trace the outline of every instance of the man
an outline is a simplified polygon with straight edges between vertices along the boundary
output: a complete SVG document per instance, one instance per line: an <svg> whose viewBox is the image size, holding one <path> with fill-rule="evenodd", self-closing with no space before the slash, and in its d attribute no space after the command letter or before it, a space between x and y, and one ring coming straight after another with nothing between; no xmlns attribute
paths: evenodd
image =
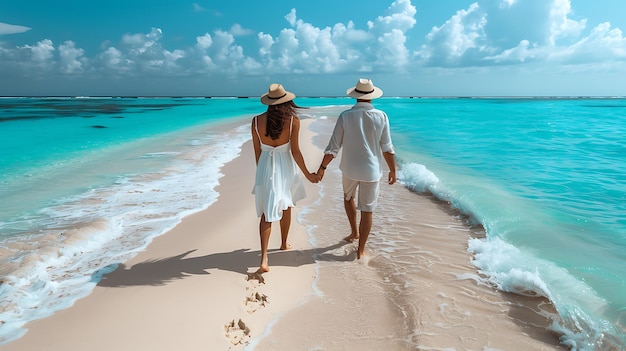
<svg viewBox="0 0 626 351"><path fill-rule="evenodd" d="M329 143L324 152L324 156L317 173L318 177L322 179L327 166L337 155L339 150L343 148L342 157L339 166L343 174L342 178L345 210L351 229L351 234L344 239L350 243L358 239L357 259L364 256L365 245L371 229L373 213L376 207L379 190L379 181L382 176L382 164L383 158L389 169L388 183L393 185L396 181L396 171L393 145L391 138L388 118L385 112L374 108L371 101L382 96L384 91L377 87L368 79L359 79L356 86L347 90L347 95L356 99L356 104L351 108L342 112L339 116ZM361 212L361 218L357 229L357 210ZM356 207L354 199L358 192L358 199Z"/></svg>

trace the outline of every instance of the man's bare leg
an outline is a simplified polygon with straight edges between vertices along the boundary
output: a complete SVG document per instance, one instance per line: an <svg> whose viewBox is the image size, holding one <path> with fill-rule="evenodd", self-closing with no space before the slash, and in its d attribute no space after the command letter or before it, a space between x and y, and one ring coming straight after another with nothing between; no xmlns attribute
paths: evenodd
<svg viewBox="0 0 626 351"><path fill-rule="evenodd" d="M286 250L292 247L287 243L287 241L290 228L291 218L291 207L289 207L289 208L283 211L283 213L282 217L280 221L281 239L281 243L280 250Z"/></svg>
<svg viewBox="0 0 626 351"><path fill-rule="evenodd" d="M264 214L261 216L259 227L261 247L261 262L259 272L269 272L268 257L268 248L269 240L271 232L271 222L266 222Z"/></svg>
<svg viewBox="0 0 626 351"><path fill-rule="evenodd" d="M349 200L345 200L345 195L344 197L344 206L345 210L351 229L351 234L343 239L348 242L352 242L356 239L359 239L359 234L357 226L357 212L355 203L353 198Z"/></svg>
<svg viewBox="0 0 626 351"><path fill-rule="evenodd" d="M365 245L371 230L372 224L373 213L369 212L361 211L361 218L359 228L359 241L357 255L357 259L358 259L364 256L365 249Z"/></svg>

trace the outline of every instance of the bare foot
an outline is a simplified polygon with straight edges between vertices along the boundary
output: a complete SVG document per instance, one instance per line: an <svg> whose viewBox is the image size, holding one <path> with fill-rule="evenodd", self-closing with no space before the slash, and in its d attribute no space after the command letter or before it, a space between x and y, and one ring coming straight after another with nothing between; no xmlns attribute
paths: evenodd
<svg viewBox="0 0 626 351"><path fill-rule="evenodd" d="M358 250L357 251L357 259L359 259L363 257L367 257L367 255L364 251L362 252Z"/></svg>
<svg viewBox="0 0 626 351"><path fill-rule="evenodd" d="M260 267L257 272L260 273L269 272L270 268L269 268L267 256L263 257L262 258L260 266Z"/></svg>
<svg viewBox="0 0 626 351"><path fill-rule="evenodd" d="M292 248L292 245L287 243L288 244L285 244L281 245L280 250L287 250Z"/></svg>
<svg viewBox="0 0 626 351"><path fill-rule="evenodd" d="M351 243L360 238L359 237L358 235L354 235L352 234L344 238L345 241Z"/></svg>

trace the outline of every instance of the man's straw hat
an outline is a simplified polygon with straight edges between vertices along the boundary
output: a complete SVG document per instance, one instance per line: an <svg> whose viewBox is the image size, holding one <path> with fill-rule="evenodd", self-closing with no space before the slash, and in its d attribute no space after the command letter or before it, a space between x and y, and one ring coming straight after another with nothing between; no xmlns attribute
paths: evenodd
<svg viewBox="0 0 626 351"><path fill-rule="evenodd" d="M357 82L356 86L351 88L346 91L347 95L354 98L359 99L369 100L378 98L383 95L383 91L379 88L373 85L372 81L369 79L362 78Z"/></svg>

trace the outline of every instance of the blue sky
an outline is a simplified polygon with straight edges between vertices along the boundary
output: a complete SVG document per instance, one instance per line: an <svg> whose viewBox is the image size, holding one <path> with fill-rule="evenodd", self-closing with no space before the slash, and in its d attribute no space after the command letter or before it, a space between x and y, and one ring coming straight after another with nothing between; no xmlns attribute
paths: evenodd
<svg viewBox="0 0 626 351"><path fill-rule="evenodd" d="M626 96L626 0L426 0L252 1L174 1L114 0L95 2L72 0L0 0L0 95L173 95L196 96L236 95L259 96L271 82L279 82L299 96L340 96L361 77L370 78L390 96L565 96Z"/></svg>

